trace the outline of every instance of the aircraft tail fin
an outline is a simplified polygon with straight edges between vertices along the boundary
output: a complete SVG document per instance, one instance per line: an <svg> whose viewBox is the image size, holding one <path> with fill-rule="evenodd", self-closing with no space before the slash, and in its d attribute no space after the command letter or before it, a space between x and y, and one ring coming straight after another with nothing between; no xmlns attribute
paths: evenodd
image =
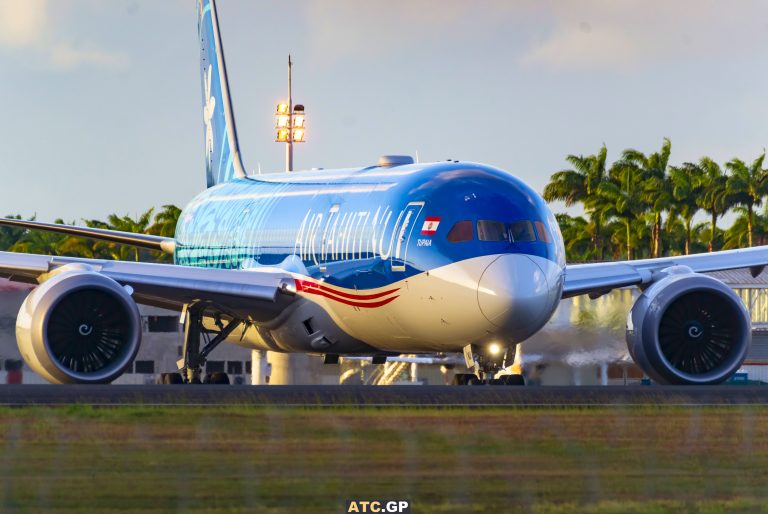
<svg viewBox="0 0 768 514"><path fill-rule="evenodd" d="M206 148L205 155L207 186L210 187L219 183L246 176L241 160L227 77L226 69L218 22L215 0L198 0L199 13L198 30L201 47L201 67L203 103L204 137Z"/></svg>

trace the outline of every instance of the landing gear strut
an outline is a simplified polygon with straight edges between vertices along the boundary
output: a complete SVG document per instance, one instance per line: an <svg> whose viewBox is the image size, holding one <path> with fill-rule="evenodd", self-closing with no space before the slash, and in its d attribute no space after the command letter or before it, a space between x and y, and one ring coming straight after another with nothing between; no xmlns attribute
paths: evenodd
<svg viewBox="0 0 768 514"><path fill-rule="evenodd" d="M522 375L516 374L506 374L495 378L498 372L514 362L516 351L516 346L502 347L498 343L493 343L483 347L476 345L467 345L464 349L465 362L468 368L474 369L475 373L457 375L455 381L456 385L472 385L479 384L502 385L524 385L524 379Z"/></svg>
<svg viewBox="0 0 768 514"><path fill-rule="evenodd" d="M184 341L182 351L182 357L177 363L183 382L190 384L200 384L202 368L206 361L208 355L238 327L244 322L239 319L233 318L225 325L218 313L214 317L215 329L208 329L203 324L203 314L207 305L201 304L192 304L187 306L182 314L184 323ZM201 337L205 339L205 345L200 349ZM222 379L215 383L224 383ZM216 334L212 339L211 334Z"/></svg>

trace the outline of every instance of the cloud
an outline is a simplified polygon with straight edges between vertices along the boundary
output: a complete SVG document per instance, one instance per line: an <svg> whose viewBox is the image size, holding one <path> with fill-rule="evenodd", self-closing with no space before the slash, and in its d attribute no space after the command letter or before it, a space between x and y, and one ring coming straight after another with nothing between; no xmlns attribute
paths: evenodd
<svg viewBox="0 0 768 514"><path fill-rule="evenodd" d="M115 69L124 69L128 63L128 57L124 54L104 51L99 49L77 48L70 43L66 43L60 42L49 48L49 62L54 68L62 70L70 70L83 65L94 65L102 68Z"/></svg>
<svg viewBox="0 0 768 514"><path fill-rule="evenodd" d="M473 38L478 35L469 30L454 30L461 25L475 20L485 30L508 19L510 14L523 8L520 3L503 0L479 0L473 3L462 0L397 0L366 2L355 0L309 0L303 13L307 21L308 34L317 58L330 59L362 54L368 56L394 52L417 45L426 46L439 46L447 35L454 39Z"/></svg>
<svg viewBox="0 0 768 514"><path fill-rule="evenodd" d="M535 64L541 64L548 68L561 69L626 69L636 62L639 56L640 50L633 40L624 32L615 28L603 28L587 31L582 28L566 28L557 32L541 44L533 47L522 57L521 62L526 65Z"/></svg>
<svg viewBox="0 0 768 514"><path fill-rule="evenodd" d="M52 15L51 3L47 0L0 0L0 48L5 48L17 52L24 50L29 52L24 56L53 70L67 71L86 65L109 69L124 69L128 63L127 55L102 49L88 41L75 45L68 41L62 34L66 29L63 22L52 22L66 18L59 13ZM72 9L60 3L56 7Z"/></svg>
<svg viewBox="0 0 768 514"><path fill-rule="evenodd" d="M48 20L47 0L26 0L22 1L8 0L0 0L0 44L12 47L20 47L29 46L37 43L43 38Z"/></svg>
<svg viewBox="0 0 768 514"><path fill-rule="evenodd" d="M768 4L753 0L731 3L724 3L711 0L682 0L673 2L629 0L619 2L599 0L583 0L578 2L556 2L545 4L549 13L549 28L544 36L531 43L520 59L522 64L547 68L556 71L583 70L587 71L602 70L617 71L638 70L654 63L706 58L756 51L768 44L768 34L763 20L768 13Z"/></svg>

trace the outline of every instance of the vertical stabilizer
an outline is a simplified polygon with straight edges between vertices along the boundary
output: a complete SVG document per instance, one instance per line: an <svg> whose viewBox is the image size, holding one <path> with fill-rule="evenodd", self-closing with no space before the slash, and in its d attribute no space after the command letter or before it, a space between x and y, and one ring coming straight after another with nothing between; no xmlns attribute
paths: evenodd
<svg viewBox="0 0 768 514"><path fill-rule="evenodd" d="M201 65L205 151L206 178L208 187L237 178L246 176L241 160L224 59L216 8L214 0L198 0L199 12L198 29L201 46Z"/></svg>

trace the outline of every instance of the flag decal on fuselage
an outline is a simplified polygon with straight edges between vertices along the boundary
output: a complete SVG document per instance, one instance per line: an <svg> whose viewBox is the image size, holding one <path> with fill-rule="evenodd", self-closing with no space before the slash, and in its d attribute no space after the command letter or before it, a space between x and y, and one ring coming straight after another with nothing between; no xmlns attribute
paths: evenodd
<svg viewBox="0 0 768 514"><path fill-rule="evenodd" d="M426 218L422 227L421 234L427 236L431 236L435 235L439 225L441 217L426 217Z"/></svg>

